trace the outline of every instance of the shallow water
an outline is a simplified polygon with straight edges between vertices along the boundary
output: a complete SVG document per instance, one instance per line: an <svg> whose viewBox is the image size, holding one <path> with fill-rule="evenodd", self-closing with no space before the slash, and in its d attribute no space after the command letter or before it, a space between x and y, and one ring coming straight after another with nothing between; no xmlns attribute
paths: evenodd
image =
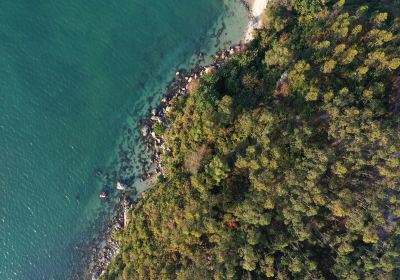
<svg viewBox="0 0 400 280"><path fill-rule="evenodd" d="M15 1L5 0L0 3L0 279L68 279L73 268L79 266L81 258L73 249L77 244L91 237L88 225L107 205L98 201L98 193L104 185L93 173L99 168L108 172L115 170L120 146L140 147L136 137L130 138L126 135L129 127L134 132L136 121L145 114L150 104L156 103L176 69L189 67L194 61L194 52L200 50L212 53L218 40L210 36L225 26L219 41L239 41L247 19L245 10L238 1L220 0L155 0L151 1L121 0L117 2L101 0L40 1L22 0ZM136 154L132 154L130 160L135 161Z"/></svg>

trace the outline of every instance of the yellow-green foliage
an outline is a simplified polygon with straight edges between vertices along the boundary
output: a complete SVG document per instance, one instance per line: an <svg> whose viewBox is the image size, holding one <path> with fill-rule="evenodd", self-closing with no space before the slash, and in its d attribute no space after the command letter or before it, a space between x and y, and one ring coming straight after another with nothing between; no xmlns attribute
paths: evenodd
<svg viewBox="0 0 400 280"><path fill-rule="evenodd" d="M400 60L400 9L398 1L364 1L272 0L265 21L268 25L250 45L248 51L231 59L229 63L212 75L206 76L197 89L188 96L177 98L169 120L172 125L164 133L169 152L164 155L166 174L134 208L129 226L123 232L121 253L102 278L111 279L272 279L400 279L400 232L399 228L400 206L400 132L399 115L400 101L398 87Z"/></svg>

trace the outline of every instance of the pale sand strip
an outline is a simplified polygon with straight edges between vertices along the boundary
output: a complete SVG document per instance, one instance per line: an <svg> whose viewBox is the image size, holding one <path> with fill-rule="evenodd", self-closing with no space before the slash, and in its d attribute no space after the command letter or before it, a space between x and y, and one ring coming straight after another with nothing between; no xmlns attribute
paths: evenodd
<svg viewBox="0 0 400 280"><path fill-rule="evenodd" d="M253 0L250 9L251 14L253 18L249 22L245 37L245 42L250 42L253 38L253 30L261 27L261 17L268 3L268 0Z"/></svg>

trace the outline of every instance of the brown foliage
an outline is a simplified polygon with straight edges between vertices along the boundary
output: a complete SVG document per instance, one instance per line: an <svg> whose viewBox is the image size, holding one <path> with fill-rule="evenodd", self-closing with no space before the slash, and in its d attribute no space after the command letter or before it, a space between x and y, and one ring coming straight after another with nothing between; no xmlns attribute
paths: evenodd
<svg viewBox="0 0 400 280"><path fill-rule="evenodd" d="M290 96L289 87L288 83L284 82L282 83L280 83L274 93L274 96L282 98Z"/></svg>
<svg viewBox="0 0 400 280"><path fill-rule="evenodd" d="M290 35L291 34L285 33L284 33L280 36L279 40L279 44L282 45L284 45L288 43L290 43L290 42L292 39Z"/></svg>
<svg viewBox="0 0 400 280"><path fill-rule="evenodd" d="M191 152L184 162L184 166L187 170L193 174L196 174L198 171L202 166L204 162L204 161L211 152L211 150L207 145L203 144L195 151Z"/></svg>
<svg viewBox="0 0 400 280"><path fill-rule="evenodd" d="M188 84L188 89L189 93L191 93L195 91L199 87L200 81L199 79L194 79L189 83Z"/></svg>
<svg viewBox="0 0 400 280"><path fill-rule="evenodd" d="M240 224L236 221L228 221L227 223L227 227L232 229L236 229L240 227Z"/></svg>

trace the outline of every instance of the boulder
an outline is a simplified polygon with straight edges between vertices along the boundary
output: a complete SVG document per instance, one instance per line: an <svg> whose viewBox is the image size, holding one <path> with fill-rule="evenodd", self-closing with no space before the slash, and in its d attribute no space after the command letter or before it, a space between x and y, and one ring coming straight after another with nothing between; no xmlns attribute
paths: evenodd
<svg viewBox="0 0 400 280"><path fill-rule="evenodd" d="M142 136L145 137L148 135L149 128L146 126L144 126L141 130Z"/></svg>
<svg viewBox="0 0 400 280"><path fill-rule="evenodd" d="M121 182L117 181L116 185L116 189L119 190L123 191L127 189L127 186Z"/></svg>
<svg viewBox="0 0 400 280"><path fill-rule="evenodd" d="M160 117L156 116L153 116L152 115L151 120L156 122L161 123L161 121Z"/></svg>
<svg viewBox="0 0 400 280"><path fill-rule="evenodd" d="M211 74L215 68L212 66L208 66L210 67L206 67L204 72L206 73L204 74Z"/></svg>
<svg viewBox="0 0 400 280"><path fill-rule="evenodd" d="M108 197L106 192L105 191L101 191L103 192L100 192L99 197L101 199L106 199Z"/></svg>

